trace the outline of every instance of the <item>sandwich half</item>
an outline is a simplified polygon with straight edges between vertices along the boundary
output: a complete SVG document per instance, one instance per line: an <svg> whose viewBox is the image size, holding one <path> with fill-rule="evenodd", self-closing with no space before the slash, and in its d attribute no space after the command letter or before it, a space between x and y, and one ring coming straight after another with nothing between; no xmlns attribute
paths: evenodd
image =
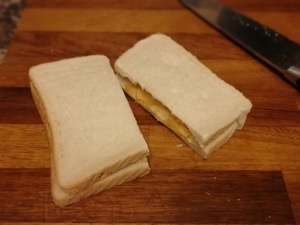
<svg viewBox="0 0 300 225"><path fill-rule="evenodd" d="M194 56L166 35L160 34L154 34L147 38L138 42L117 59L114 66L117 75L123 88L133 99L174 132L189 146L205 158L222 146L233 134L236 129L242 129L252 105L250 101L246 98L236 89L222 80L205 66Z"/></svg>
<svg viewBox="0 0 300 225"><path fill-rule="evenodd" d="M51 169L52 191L53 201L60 206L64 206L111 187L147 174L150 170L146 157L149 153L148 147L142 135L122 89L106 56L94 55L63 60L39 65L31 68L29 72L31 92L46 128L51 154Z"/></svg>

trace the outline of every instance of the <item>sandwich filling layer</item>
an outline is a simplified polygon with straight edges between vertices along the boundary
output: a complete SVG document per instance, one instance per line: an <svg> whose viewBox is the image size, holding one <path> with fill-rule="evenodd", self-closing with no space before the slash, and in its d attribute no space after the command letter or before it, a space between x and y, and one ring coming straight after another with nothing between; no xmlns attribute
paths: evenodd
<svg viewBox="0 0 300 225"><path fill-rule="evenodd" d="M159 121L164 124L170 129L174 131L180 138L184 139L188 143L197 145L198 144L194 138L192 134L186 125L180 120L170 112L170 110L166 107L159 101L151 96L147 91L142 89L138 84L133 84L127 79L123 77L119 76L119 80L121 81L122 86L126 93L155 117Z"/></svg>

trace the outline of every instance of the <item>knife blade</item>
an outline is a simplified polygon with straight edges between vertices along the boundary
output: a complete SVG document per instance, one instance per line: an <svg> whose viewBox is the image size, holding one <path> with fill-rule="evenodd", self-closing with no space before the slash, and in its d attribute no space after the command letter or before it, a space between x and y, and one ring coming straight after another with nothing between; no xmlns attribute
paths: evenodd
<svg viewBox="0 0 300 225"><path fill-rule="evenodd" d="M300 45L268 27L240 13L216 0L180 0L184 5L211 25L216 28L235 42L246 49L282 74L285 79L300 91Z"/></svg>

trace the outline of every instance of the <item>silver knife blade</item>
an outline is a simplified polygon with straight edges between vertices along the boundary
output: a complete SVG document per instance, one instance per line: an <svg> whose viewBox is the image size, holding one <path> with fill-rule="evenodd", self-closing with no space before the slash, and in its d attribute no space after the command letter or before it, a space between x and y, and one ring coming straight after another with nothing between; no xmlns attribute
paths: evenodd
<svg viewBox="0 0 300 225"><path fill-rule="evenodd" d="M300 45L292 41L281 34L244 15L221 3L217 0L181 0L182 3L196 14L237 43L277 70L290 82L300 91Z"/></svg>

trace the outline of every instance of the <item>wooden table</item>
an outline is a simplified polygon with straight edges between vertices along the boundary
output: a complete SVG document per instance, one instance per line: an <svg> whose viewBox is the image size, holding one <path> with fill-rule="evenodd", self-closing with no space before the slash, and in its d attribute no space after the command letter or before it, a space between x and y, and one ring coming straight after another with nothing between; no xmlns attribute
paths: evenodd
<svg viewBox="0 0 300 225"><path fill-rule="evenodd" d="M101 224L114 223L212 224L291 224L300 223L300 94L280 78L278 74L255 59L198 18L175 0L48 0L28 0L20 23L9 50L6 61L0 68L0 224L67 224L72 222ZM174 135L134 102L129 100L143 134L149 145L151 153L149 159L152 170L150 175L119 186L62 209L53 204L50 193L49 151L44 128L30 93L27 72L30 66L45 62L78 56L94 54L103 54L108 56L113 64L118 56L140 39L157 32L169 35L197 57L223 79L244 93L252 102L254 106L243 130L238 132L217 152L205 161L186 146ZM222 1L280 32L300 44L300 0L253 0L249 1L231 0Z"/></svg>

